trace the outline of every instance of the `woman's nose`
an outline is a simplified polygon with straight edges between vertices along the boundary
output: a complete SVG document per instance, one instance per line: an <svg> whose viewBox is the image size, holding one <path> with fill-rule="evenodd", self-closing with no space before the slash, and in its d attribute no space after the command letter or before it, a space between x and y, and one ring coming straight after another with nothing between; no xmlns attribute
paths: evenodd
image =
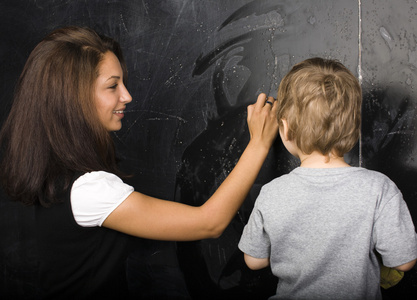
<svg viewBox="0 0 417 300"><path fill-rule="evenodd" d="M125 86L122 92L121 97L121 99L120 97L121 102L128 103L132 101L132 98L129 92Z"/></svg>

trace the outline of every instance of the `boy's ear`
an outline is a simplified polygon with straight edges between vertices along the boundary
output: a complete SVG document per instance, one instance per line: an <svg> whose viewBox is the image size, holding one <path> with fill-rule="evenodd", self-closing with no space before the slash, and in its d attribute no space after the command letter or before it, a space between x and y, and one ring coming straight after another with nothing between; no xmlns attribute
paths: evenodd
<svg viewBox="0 0 417 300"><path fill-rule="evenodd" d="M288 138L288 130L289 132L288 124L286 120L287 119L281 119L281 121L283 125L282 131L283 135L283 137L286 141L290 140Z"/></svg>

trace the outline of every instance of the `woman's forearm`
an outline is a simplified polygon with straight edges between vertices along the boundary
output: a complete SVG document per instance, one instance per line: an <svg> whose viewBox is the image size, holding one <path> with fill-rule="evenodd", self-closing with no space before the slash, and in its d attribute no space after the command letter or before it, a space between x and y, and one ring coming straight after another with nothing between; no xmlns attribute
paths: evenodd
<svg viewBox="0 0 417 300"><path fill-rule="evenodd" d="M255 181L270 149L250 141L248 145L243 153L236 166L217 190L207 201L201 208L208 225L213 227L210 230L212 237L219 237L230 222L245 199Z"/></svg>

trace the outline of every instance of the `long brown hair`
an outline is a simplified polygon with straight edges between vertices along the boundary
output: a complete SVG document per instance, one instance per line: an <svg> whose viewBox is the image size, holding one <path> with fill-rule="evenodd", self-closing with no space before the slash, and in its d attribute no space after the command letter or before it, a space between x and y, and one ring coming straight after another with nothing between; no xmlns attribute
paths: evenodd
<svg viewBox="0 0 417 300"><path fill-rule="evenodd" d="M109 133L99 121L94 101L94 89L100 63L105 53L111 50L118 58L126 77L126 66L118 43L109 38L100 36L91 29L79 27L66 27L55 30L43 39L30 54L17 84L13 104L9 115L4 124L0 134L2 153L0 165L0 176L6 192L15 200L28 204L38 203L47 206L57 201L58 195L68 187L74 174L102 170L118 174L113 141Z"/></svg>

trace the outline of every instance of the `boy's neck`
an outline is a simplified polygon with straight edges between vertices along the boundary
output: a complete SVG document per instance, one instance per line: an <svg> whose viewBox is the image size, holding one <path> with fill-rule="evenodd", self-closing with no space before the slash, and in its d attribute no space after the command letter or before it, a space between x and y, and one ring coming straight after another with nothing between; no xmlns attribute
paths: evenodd
<svg viewBox="0 0 417 300"><path fill-rule="evenodd" d="M350 165L346 163L343 157L339 157L331 154L325 155L322 154L318 152L314 152L308 155L304 154L300 154L299 156L301 163L300 167L313 168L332 168L349 167Z"/></svg>

